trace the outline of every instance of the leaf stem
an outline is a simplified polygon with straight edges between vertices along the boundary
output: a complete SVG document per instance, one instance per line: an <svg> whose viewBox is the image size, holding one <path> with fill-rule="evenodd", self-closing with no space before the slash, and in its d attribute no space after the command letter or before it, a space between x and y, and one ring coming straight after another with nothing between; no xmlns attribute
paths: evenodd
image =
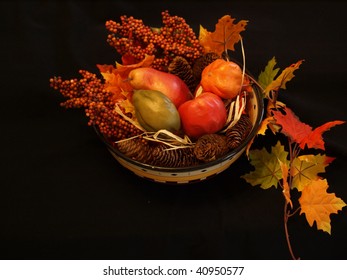
<svg viewBox="0 0 347 280"><path fill-rule="evenodd" d="M289 218L295 215L301 208L302 207L298 207L297 209L290 213L289 211L288 214L288 218Z"/></svg>
<svg viewBox="0 0 347 280"><path fill-rule="evenodd" d="M299 211L300 207L299 207L294 211L291 213L288 209L288 203L286 199L285 198L284 211L284 227L286 239L289 251L292 258L294 260L299 259L297 258L296 258L293 252L290 240L288 229L288 219L294 215ZM290 169L293 161L298 155L300 151L300 150L296 142L293 146L293 140L288 137L287 136L288 141L289 151L289 181L288 183L291 191L292 187L292 181L293 177L291 175Z"/></svg>
<svg viewBox="0 0 347 280"><path fill-rule="evenodd" d="M292 187L292 182L291 169L292 163L294 159L293 154L292 142L290 138L288 137L289 154L289 161L290 159L289 166L289 184L291 190Z"/></svg>
<svg viewBox="0 0 347 280"><path fill-rule="evenodd" d="M284 208L284 227L287 244L290 254L293 260L296 260L300 258L296 258L293 252L290 240L289 232L288 231L288 227L287 222L288 224L288 219L297 212L298 208L294 213L290 214L290 211L288 211L288 205L287 201L285 201Z"/></svg>
<svg viewBox="0 0 347 280"><path fill-rule="evenodd" d="M294 157L295 159L299 154L301 150L301 149L297 143L294 144L293 153L293 159L294 161Z"/></svg>

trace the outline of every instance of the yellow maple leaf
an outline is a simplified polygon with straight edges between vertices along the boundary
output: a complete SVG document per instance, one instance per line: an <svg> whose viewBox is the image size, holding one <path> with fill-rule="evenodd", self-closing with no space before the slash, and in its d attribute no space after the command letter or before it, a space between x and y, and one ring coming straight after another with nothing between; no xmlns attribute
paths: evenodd
<svg viewBox="0 0 347 280"><path fill-rule="evenodd" d="M268 129L268 125L269 125L275 122L274 118L271 116L266 118L261 122L261 123L257 133L257 135L265 135L266 130ZM275 133L274 130L273 133Z"/></svg>
<svg viewBox="0 0 347 280"><path fill-rule="evenodd" d="M319 154L317 155L303 155L298 157L294 159L291 165L291 169L290 173L293 178L292 185L293 188L297 188L300 192L304 189L306 185L310 184L314 180L320 179L319 173L325 172L325 167L329 165L334 159L333 157L329 157L324 155Z"/></svg>
<svg viewBox="0 0 347 280"><path fill-rule="evenodd" d="M121 101L118 103L119 106L123 108L125 113L128 114L126 113L131 113L133 117L134 120L135 118L135 108L133 104L128 100L130 99L126 99Z"/></svg>
<svg viewBox="0 0 347 280"><path fill-rule="evenodd" d="M215 26L215 32L210 32L206 29L204 27L200 26L199 36L199 40L200 44L204 47L204 52L214 52L220 55L228 49L234 51L234 46L240 39L240 32L244 31L248 21L244 20L239 21L238 23L234 23L235 19L229 15L225 15L220 18L218 22Z"/></svg>
<svg viewBox="0 0 347 280"><path fill-rule="evenodd" d="M322 230L330 234L331 234L331 225L330 214L337 214L339 210L340 210L347 205L342 199L336 197L334 193L327 193L328 184L326 179L323 180L319 179L320 180L311 181L302 191L301 197L299 198L299 202L301 206L301 210L300 214L304 213L309 224L312 228L314 222L316 222L317 229Z"/></svg>
<svg viewBox="0 0 347 280"><path fill-rule="evenodd" d="M304 60L299 60L298 62L294 63L283 70L280 75L267 86L264 91L266 97L270 98L270 95L269 95L272 90L278 91L281 87L281 89L286 89L286 83L296 76L293 73L294 71L298 69Z"/></svg>

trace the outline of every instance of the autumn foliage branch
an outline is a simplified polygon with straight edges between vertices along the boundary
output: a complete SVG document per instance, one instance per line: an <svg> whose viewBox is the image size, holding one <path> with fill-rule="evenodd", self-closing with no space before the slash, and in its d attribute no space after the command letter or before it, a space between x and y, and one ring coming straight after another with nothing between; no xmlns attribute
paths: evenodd
<svg viewBox="0 0 347 280"><path fill-rule="evenodd" d="M304 215L311 228L315 222L318 229L331 234L331 227L330 214L336 214L347 204L340 198L336 197L334 193L327 193L328 183L320 174L324 173L326 167L335 159L322 154L305 154L306 150L313 149L325 151L325 143L321 135L331 128L345 122L338 120L328 122L314 129L310 126L300 121L298 117L282 102L278 101L279 89L286 89L286 83L294 77L293 72L299 68L303 61L302 59L286 68L278 75L280 68L275 68L276 61L273 57L259 76L256 82L263 90L264 98L268 100L266 112L266 116L262 122L258 134L264 136L269 129L273 134L282 133L288 141L283 145L279 140L269 153L266 148L251 150L248 146L247 153L254 170L242 176L247 182L254 186L258 185L265 190L273 187L281 189L284 199L284 230L290 254L293 259L297 259L293 251L289 237L288 226L288 219L299 212ZM297 202L298 206L294 210L291 193L295 190L302 193Z"/></svg>

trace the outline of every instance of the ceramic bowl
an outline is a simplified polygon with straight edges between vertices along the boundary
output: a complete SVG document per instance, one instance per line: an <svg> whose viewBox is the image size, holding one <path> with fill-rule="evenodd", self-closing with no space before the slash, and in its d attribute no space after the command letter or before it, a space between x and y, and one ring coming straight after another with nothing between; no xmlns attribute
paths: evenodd
<svg viewBox="0 0 347 280"><path fill-rule="evenodd" d="M264 107L263 100L260 88L253 84L253 91L247 95L247 101L246 110L252 122L253 126L249 134L238 147L232 150L220 158L210 162L192 166L190 167L174 168L154 166L142 163L134 160L122 154L119 150L109 143L97 129L95 129L100 138L106 145L109 151L112 155L119 163L121 165L132 172L136 175L155 182L167 184L187 184L202 181L215 176L225 170L239 158L244 152L248 144L256 134L261 123L263 115Z"/></svg>

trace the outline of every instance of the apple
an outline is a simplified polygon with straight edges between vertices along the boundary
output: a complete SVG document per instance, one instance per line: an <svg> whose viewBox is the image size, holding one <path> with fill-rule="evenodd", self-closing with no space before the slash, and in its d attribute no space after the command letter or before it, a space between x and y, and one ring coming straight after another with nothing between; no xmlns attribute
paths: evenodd
<svg viewBox="0 0 347 280"><path fill-rule="evenodd" d="M195 98L184 103L178 109L180 116L183 130L187 136L193 139L197 139L203 135L208 134L215 133L222 129L226 122L227 118L227 112L224 105L222 99L218 96L210 92L203 92Z"/></svg>

